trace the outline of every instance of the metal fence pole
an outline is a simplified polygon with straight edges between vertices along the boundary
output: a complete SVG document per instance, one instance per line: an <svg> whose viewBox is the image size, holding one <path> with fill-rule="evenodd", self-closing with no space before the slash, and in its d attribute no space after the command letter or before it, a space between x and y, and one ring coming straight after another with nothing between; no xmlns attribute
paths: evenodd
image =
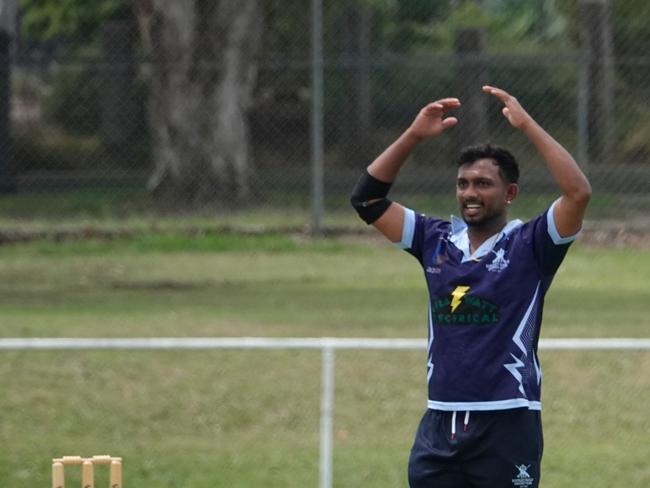
<svg viewBox="0 0 650 488"><path fill-rule="evenodd" d="M325 345L322 350L322 366L321 397L320 444L320 460L319 464L320 482L319 484L320 488L331 488L333 479L333 426L334 404L334 377L335 351L334 347L330 345Z"/></svg>
<svg viewBox="0 0 650 488"><path fill-rule="evenodd" d="M581 53L577 61L577 141L576 154L578 162L582 170L588 175L589 173L589 154L588 149L589 143L588 120L589 87L588 78L587 62L583 53Z"/></svg>
<svg viewBox="0 0 650 488"><path fill-rule="evenodd" d="M311 156L312 178L311 201L311 234L320 234L322 230L322 222L324 211L323 153L324 155L323 127L323 23L322 0L312 0L311 37L311 58L312 69L311 92Z"/></svg>
<svg viewBox="0 0 650 488"><path fill-rule="evenodd" d="M16 4L15 0L0 1L0 193L7 193L16 191L16 186L12 172L10 159L12 154L10 131L11 65L11 48L16 18Z"/></svg>

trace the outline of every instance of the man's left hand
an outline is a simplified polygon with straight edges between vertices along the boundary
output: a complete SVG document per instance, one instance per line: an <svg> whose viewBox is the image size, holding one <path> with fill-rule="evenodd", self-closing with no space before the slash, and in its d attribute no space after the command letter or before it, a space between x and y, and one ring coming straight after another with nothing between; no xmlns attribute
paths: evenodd
<svg viewBox="0 0 650 488"><path fill-rule="evenodd" d="M512 126L523 131L533 121L532 117L525 111L516 98L508 93L504 90L487 85L482 87L483 91L494 96L504 103L505 106L502 110L502 112Z"/></svg>

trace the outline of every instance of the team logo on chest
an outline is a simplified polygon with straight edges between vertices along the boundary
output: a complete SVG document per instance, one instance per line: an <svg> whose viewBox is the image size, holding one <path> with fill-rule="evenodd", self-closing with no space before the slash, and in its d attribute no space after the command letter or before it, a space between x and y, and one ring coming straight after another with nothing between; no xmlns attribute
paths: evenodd
<svg viewBox="0 0 650 488"><path fill-rule="evenodd" d="M432 319L435 323L453 325L457 324L476 325L485 325L497 323L499 319L499 307L494 303L484 298L470 293L472 287L464 285L457 285L448 296L431 300L431 305Z"/></svg>
<svg viewBox="0 0 650 488"><path fill-rule="evenodd" d="M496 251L493 250L492 253L496 255L493 261L486 265L486 269L491 272L495 272L499 273L507 268L509 264L509 260L505 258L505 249L500 249Z"/></svg>

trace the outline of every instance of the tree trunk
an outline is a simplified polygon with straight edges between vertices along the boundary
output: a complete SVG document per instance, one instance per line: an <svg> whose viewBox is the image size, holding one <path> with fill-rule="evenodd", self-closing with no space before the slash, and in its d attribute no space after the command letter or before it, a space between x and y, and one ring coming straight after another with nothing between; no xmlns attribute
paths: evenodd
<svg viewBox="0 0 650 488"><path fill-rule="evenodd" d="M487 132L487 98L481 93L481 88L486 82L487 67L482 57L485 51L486 39L486 32L480 29L468 28L457 31L455 35L455 49L457 62L456 73L456 94L463 104L457 112L459 123L454 132L458 149L484 142Z"/></svg>
<svg viewBox="0 0 650 488"><path fill-rule="evenodd" d="M10 50L11 44L11 36L5 31L0 29L0 193L12 193L16 191L16 186L12 169L11 159L10 127L10 109L9 105L11 88L10 86L11 54Z"/></svg>
<svg viewBox="0 0 650 488"><path fill-rule="evenodd" d="M255 57L260 43L264 7L259 0L136 0L135 7L143 37L151 53L152 63L150 86L150 119L154 148L155 169L149 180L149 189L172 204L190 205L214 201L226 202L245 198L249 193L249 168L250 160L249 133L246 115L256 77Z"/></svg>
<svg viewBox="0 0 650 488"><path fill-rule="evenodd" d="M15 2L0 2L0 193L8 193L16 191L11 158L10 123L11 74L11 53L12 43L15 36L16 8Z"/></svg>
<svg viewBox="0 0 650 488"><path fill-rule="evenodd" d="M134 146L138 143L135 139L141 136L138 132L138 113L136 79L135 46L137 39L137 28L134 18L109 21L101 28L101 52L105 67L99 71L101 88L100 95L101 117L101 132L103 141L111 155L115 158L126 158L133 164L139 165L136 160Z"/></svg>
<svg viewBox="0 0 650 488"><path fill-rule="evenodd" d="M346 75L343 82L344 92L347 96L339 113L340 121L340 133L342 152L345 156L348 164L355 166L368 162L373 155L370 136L373 130L371 58L372 33L375 20L375 13L372 6L363 4L349 6L343 13L346 27L343 31L343 37L340 48L341 56L340 60Z"/></svg>
<svg viewBox="0 0 650 488"><path fill-rule="evenodd" d="M612 138L614 122L613 95L614 76L613 72L614 62L611 20L611 9L609 0L582 0L580 5L581 9L582 29L582 41L587 73L585 78L587 83L588 111L587 121L588 127L588 156L589 162L598 163L610 163L612 156Z"/></svg>

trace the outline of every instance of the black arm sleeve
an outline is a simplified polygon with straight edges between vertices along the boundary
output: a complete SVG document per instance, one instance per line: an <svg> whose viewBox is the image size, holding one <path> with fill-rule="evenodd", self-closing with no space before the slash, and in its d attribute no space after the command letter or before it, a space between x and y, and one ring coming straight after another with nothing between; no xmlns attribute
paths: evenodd
<svg viewBox="0 0 650 488"><path fill-rule="evenodd" d="M375 178L366 171L359 179L351 195L351 203L359 215L367 224L371 224L381 217L386 211L392 202L386 197L393 183L384 182Z"/></svg>

